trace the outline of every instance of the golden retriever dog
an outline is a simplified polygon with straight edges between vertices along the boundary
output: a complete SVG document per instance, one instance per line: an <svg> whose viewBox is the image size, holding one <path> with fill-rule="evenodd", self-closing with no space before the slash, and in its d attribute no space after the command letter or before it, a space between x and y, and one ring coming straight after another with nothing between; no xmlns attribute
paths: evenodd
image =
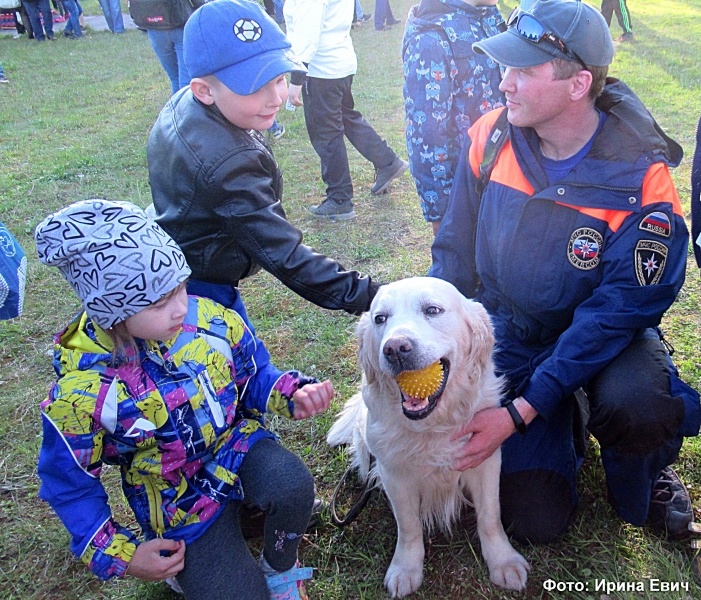
<svg viewBox="0 0 701 600"><path fill-rule="evenodd" d="M424 555L423 525L430 531L437 527L449 532L466 504L474 505L481 548L493 583L506 589L523 590L530 567L525 559L510 544L500 520L499 487L501 452L497 451L476 468L461 472L451 469L452 455L457 443L450 436L482 409L499 406L502 386L494 371L492 356L494 341L491 323L483 306L462 296L452 284L435 278L417 277L398 281L381 287L370 308L358 323L359 361L363 371L362 391L349 400L328 433L327 440L331 446L348 444L362 480L369 480L385 490L397 524L398 536L394 555L383 582L393 598L401 598L417 590L422 583ZM412 397L405 388L415 389L415 385L399 385L403 372L418 380L429 371L439 374L427 397ZM370 457L375 456L375 465L370 469Z"/></svg>

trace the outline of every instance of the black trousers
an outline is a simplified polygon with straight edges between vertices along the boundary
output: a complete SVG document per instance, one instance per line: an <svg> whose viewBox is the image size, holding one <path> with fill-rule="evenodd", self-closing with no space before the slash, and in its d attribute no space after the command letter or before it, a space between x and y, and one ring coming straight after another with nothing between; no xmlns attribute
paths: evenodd
<svg viewBox="0 0 701 600"><path fill-rule="evenodd" d="M358 151L378 169L391 165L396 157L395 153L364 118L359 111L355 110L352 89L353 75L338 79L324 79L309 77L306 81L302 91L306 124L311 143L320 159L322 178L327 187L326 196L340 203L351 200L353 196L353 190L344 135Z"/></svg>
<svg viewBox="0 0 701 600"><path fill-rule="evenodd" d="M607 483L607 498L622 520L637 526L643 525L647 517L652 487L661 469L675 462L684 437L698 435L700 414L698 394L681 380L655 330L648 329L640 332L630 345L579 392L578 396L563 400L548 420L538 417L532 421L524 435L515 433L502 444L501 505L504 525L516 539L533 543L547 543L564 534L574 516L578 498L576 486L577 471L583 460L582 443L574 443L585 427L599 442Z"/></svg>
<svg viewBox="0 0 701 600"><path fill-rule="evenodd" d="M601 8L601 12L610 27L613 13L615 12L619 24L624 33L628 33L632 31L632 26L630 18L630 14L627 7L626 0L602 0Z"/></svg>

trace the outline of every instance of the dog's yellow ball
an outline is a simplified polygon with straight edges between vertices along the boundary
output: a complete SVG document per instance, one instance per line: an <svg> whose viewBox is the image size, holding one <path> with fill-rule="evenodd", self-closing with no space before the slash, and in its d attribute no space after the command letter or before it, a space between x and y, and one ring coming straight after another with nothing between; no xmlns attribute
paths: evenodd
<svg viewBox="0 0 701 600"><path fill-rule="evenodd" d="M406 395L415 398L427 398L438 391L441 385L443 378L443 368L440 360L423 369L411 371L405 371L399 374L396 379L401 391Z"/></svg>

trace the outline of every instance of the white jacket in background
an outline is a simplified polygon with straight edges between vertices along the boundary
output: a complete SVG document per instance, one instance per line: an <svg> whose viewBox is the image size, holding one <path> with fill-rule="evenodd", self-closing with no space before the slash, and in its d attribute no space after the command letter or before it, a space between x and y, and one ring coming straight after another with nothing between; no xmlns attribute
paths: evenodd
<svg viewBox="0 0 701 600"><path fill-rule="evenodd" d="M340 79L357 72L357 60L350 34L354 11L354 0L285 0L284 14L287 30L287 36L291 43L293 51L301 61L308 65L308 76L323 79Z"/></svg>

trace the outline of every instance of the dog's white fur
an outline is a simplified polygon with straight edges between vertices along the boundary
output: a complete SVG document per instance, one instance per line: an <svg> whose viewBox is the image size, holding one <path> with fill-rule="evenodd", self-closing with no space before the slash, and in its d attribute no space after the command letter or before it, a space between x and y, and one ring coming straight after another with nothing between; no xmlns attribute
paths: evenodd
<svg viewBox="0 0 701 600"><path fill-rule="evenodd" d="M452 284L434 278L422 277L401 280L381 287L368 312L362 316L358 325L359 361L363 370L362 390L348 401L326 437L330 445L350 444L353 460L362 480L370 479L384 488L397 523L398 537L394 557L383 581L393 598L401 598L417 590L422 583L424 554L423 524L449 531L470 497L476 510L478 534L491 581L501 587L520 591L525 588L529 564L509 543L500 520L499 487L501 454L499 450L476 468L461 472L451 470L452 455L457 443L450 441L450 436L482 408L499 406L501 383L495 375L491 356L494 343L492 327L485 309L478 303L465 299ZM403 370L418 370L440 359L446 359L451 364L446 385L435 409L424 419L412 420L403 415L401 394L394 377ZM370 454L377 460L370 471ZM395 351L401 346L402 357L398 360Z"/></svg>

